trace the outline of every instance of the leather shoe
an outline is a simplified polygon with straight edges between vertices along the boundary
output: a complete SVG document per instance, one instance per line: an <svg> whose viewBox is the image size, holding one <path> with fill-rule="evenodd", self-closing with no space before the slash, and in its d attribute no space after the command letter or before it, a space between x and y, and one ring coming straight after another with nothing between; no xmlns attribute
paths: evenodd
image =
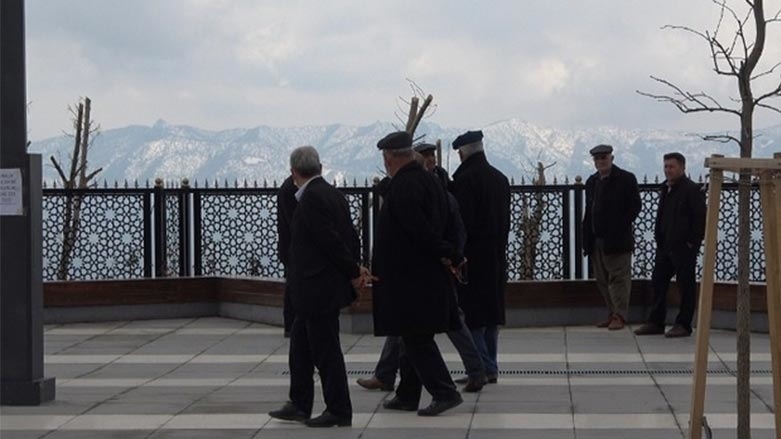
<svg viewBox="0 0 781 439"><path fill-rule="evenodd" d="M387 400L382 403L383 407L390 410L411 411L415 411L418 407L418 403L409 402L401 400L398 396L394 396L391 400Z"/></svg>
<svg viewBox="0 0 781 439"><path fill-rule="evenodd" d="M305 423L308 427L340 427L347 427L351 426L351 416L337 416L325 410L321 415L311 419L306 420Z"/></svg>
<svg viewBox="0 0 781 439"><path fill-rule="evenodd" d="M653 323L646 323L634 330L634 334L639 336L650 335L659 335L664 334L665 329L664 325L660 325Z"/></svg>
<svg viewBox="0 0 781 439"><path fill-rule="evenodd" d="M598 322L596 325L597 328L606 328L609 326L613 319L613 313L610 313L607 318L606 320Z"/></svg>
<svg viewBox="0 0 781 439"><path fill-rule="evenodd" d="M608 326L609 331L610 330L619 330L624 328L625 326L625 319L619 314L614 314L612 320Z"/></svg>
<svg viewBox="0 0 781 439"><path fill-rule="evenodd" d="M375 375L370 378L361 378L357 379L357 384L364 388L368 390L372 390L393 391L395 386L392 384L386 384L379 380Z"/></svg>
<svg viewBox="0 0 781 439"><path fill-rule="evenodd" d="M467 376L468 377L464 377L454 380L454 383L464 385L462 384L467 384L470 378Z"/></svg>
<svg viewBox="0 0 781 439"><path fill-rule="evenodd" d="M487 383L492 384L496 384L498 380L498 374L488 374L486 378Z"/></svg>
<svg viewBox="0 0 781 439"><path fill-rule="evenodd" d="M692 331L679 324L675 324L672 328L665 333L665 338L670 338L687 337L691 335Z"/></svg>
<svg viewBox="0 0 781 439"><path fill-rule="evenodd" d="M311 416L300 409L291 402L287 402L281 409L275 410L268 413L270 417L277 419L289 421L306 422Z"/></svg>
<svg viewBox="0 0 781 439"><path fill-rule="evenodd" d="M481 391L484 386L487 382L487 379L484 375L479 377L470 377L467 381L466 385L463 387L462 391L468 393L475 393Z"/></svg>
<svg viewBox="0 0 781 439"><path fill-rule="evenodd" d="M435 416L440 414L445 411L455 407L459 405L463 402L463 398L458 393L457 397L451 399L445 400L433 400L430 405L425 408L421 409L417 412L419 416Z"/></svg>

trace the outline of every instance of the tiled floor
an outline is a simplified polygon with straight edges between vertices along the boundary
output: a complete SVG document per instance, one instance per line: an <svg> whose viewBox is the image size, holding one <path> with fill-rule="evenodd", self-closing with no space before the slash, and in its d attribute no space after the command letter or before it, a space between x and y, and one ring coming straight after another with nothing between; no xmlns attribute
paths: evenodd
<svg viewBox="0 0 781 439"><path fill-rule="evenodd" d="M666 339L660 336L636 338L629 329L613 332L587 327L562 327L503 330L500 335L500 383L488 386L479 394L463 394L466 403L436 418L426 418L384 410L380 403L392 394L364 390L354 384L356 378L372 371L384 340L369 336L343 334L342 340L351 386L351 397L355 413L352 428L317 430L268 418L267 412L282 405L287 399L287 342L279 328L222 318L205 318L61 325L46 327L46 376L57 377L57 400L39 407L0 407L0 438L326 438L408 439L422 434L426 439L449 438L493 439L504 438L566 439L611 438L683 438L688 421L694 338ZM716 438L735 436L735 333L712 330L706 409L707 418ZM775 438L768 336L754 333L752 341L752 438ZM450 342L444 337L437 340L454 375L460 375L461 363ZM314 412L323 410L319 388Z"/></svg>

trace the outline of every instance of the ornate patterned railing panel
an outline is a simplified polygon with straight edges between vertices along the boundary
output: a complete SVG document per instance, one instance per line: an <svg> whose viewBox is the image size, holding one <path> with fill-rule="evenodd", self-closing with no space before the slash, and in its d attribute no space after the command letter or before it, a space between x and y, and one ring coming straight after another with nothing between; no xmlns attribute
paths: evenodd
<svg viewBox="0 0 781 439"><path fill-rule="evenodd" d="M516 186L511 189L510 226L507 254L508 266L508 276L509 280L534 279L560 279L568 277L569 273L565 273L564 259L570 257L565 251L565 236L564 217L570 213L565 211L563 204L568 194L567 188L542 190L537 190L532 186Z"/></svg>
<svg viewBox="0 0 781 439"><path fill-rule="evenodd" d="M43 276L44 280L73 279L85 280L98 279L116 279L139 278L149 275L148 259L144 254L148 251L148 223L150 191L140 190L78 190L69 192L60 190L53 193L49 190L43 198ZM63 256L64 241L63 237L67 203L75 204L80 197L81 203L78 214L80 225L73 240L69 264L61 270L60 263Z"/></svg>

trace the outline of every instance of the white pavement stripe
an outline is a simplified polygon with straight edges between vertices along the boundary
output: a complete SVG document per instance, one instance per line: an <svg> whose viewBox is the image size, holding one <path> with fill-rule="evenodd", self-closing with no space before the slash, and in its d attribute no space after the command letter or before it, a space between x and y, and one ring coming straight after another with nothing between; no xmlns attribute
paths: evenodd
<svg viewBox="0 0 781 439"><path fill-rule="evenodd" d="M61 430L152 430L157 429L174 417L173 415L79 415L60 427Z"/></svg>
<svg viewBox="0 0 781 439"><path fill-rule="evenodd" d="M302 424L269 419L265 413L227 413L221 414L139 415L84 415L74 416L52 415L0 415L0 430L20 430L45 431L58 429L65 430L120 430L189 429L274 429L303 428ZM439 429L467 429L471 425L471 429L533 430L544 429L573 429L573 416L569 414L529 413L463 413L448 412L436 417L420 417L412 413L379 412L375 413L357 413L353 415L353 428L361 429L416 428ZM640 413L583 413L574 415L575 428L581 430L599 430L610 429L633 430L678 429L672 414ZM706 414L710 426L715 429L735 429L737 422L737 415L733 413L723 414ZM751 417L752 429L771 431L774 427L774 418L772 413L753 413ZM688 414L678 414L681 425L688 425Z"/></svg>
<svg viewBox="0 0 781 439"><path fill-rule="evenodd" d="M128 364L176 364L185 363L193 359L195 355L140 355L133 354L129 355L124 355L114 361L115 363Z"/></svg>
<svg viewBox="0 0 781 439"><path fill-rule="evenodd" d="M80 378L62 379L57 381L57 387L118 387L122 388L141 387L262 387L289 386L289 376L278 378L242 378L236 379L231 377L191 378L160 378L152 377L127 379L123 378ZM501 377L496 385L500 387L529 386L596 386L654 386L653 378L646 376L604 378L606 377L585 377L581 376L573 377L568 380L566 376L561 377L519 378L511 378ZM692 378L688 376L682 376L672 377L656 377L656 382L661 385L692 385ZM733 386L737 384L735 377L707 377L707 386ZM755 376L750 378L752 386L772 386L772 377L766 376ZM352 377L348 383L350 387L361 388ZM317 375L314 380L319 381Z"/></svg>
<svg viewBox="0 0 781 439"><path fill-rule="evenodd" d="M174 363L184 363L188 362L210 364L235 363L255 363L284 364L288 362L288 354L221 354L187 355L162 355L140 354L119 355L63 354L45 355L45 362L52 364L70 364L107 363L111 362L140 364L145 363L155 364ZM642 363L642 357L638 354L604 353L597 354L577 353L570 353L567 358L570 363ZM565 354L498 354L498 361L505 364L514 363L565 363ZM689 364L693 362L693 356L688 354L645 354L645 362L656 363L676 363ZM348 354L344 356L346 363L377 363L380 353L369 354ZM770 355L763 353L751 354L751 362L770 362ZM442 355L446 362L461 362L458 353L446 353ZM720 354L727 361L732 361L734 354ZM714 355L709 355L709 362L717 362L720 360Z"/></svg>
<svg viewBox="0 0 781 439"><path fill-rule="evenodd" d="M175 416L160 428L165 429L260 429L271 419L265 414L229 414L225 415L219 414L186 414Z"/></svg>
<svg viewBox="0 0 781 439"><path fill-rule="evenodd" d="M161 334L184 335L283 335L283 329L279 328L183 328L179 329L175 328L147 328L143 327L133 328L115 328L111 327L99 328L53 328L45 331L45 336L66 336L81 335L85 336L98 335L157 335Z"/></svg>
<svg viewBox="0 0 781 439"><path fill-rule="evenodd" d="M737 414L722 414L706 414L708 425L713 429L733 429L737 428ZM752 413L750 416L751 429L775 429L775 421L773 413ZM689 414L677 414L681 425L688 425L689 421Z"/></svg>
<svg viewBox="0 0 781 439"><path fill-rule="evenodd" d="M614 429L678 429L672 414L649 414L645 413L629 414L581 414L575 413L575 429L603 429L607 428Z"/></svg>

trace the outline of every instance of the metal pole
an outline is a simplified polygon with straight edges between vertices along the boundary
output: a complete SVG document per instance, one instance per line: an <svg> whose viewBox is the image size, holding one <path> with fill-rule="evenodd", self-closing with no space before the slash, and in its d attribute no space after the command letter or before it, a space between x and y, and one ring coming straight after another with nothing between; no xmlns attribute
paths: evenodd
<svg viewBox="0 0 781 439"><path fill-rule="evenodd" d="M0 405L37 405L55 398L55 378L44 378L43 347L42 237L41 156L27 154L24 8L24 0L1 0L0 5L0 117L0 234L2 241L0 251Z"/></svg>

